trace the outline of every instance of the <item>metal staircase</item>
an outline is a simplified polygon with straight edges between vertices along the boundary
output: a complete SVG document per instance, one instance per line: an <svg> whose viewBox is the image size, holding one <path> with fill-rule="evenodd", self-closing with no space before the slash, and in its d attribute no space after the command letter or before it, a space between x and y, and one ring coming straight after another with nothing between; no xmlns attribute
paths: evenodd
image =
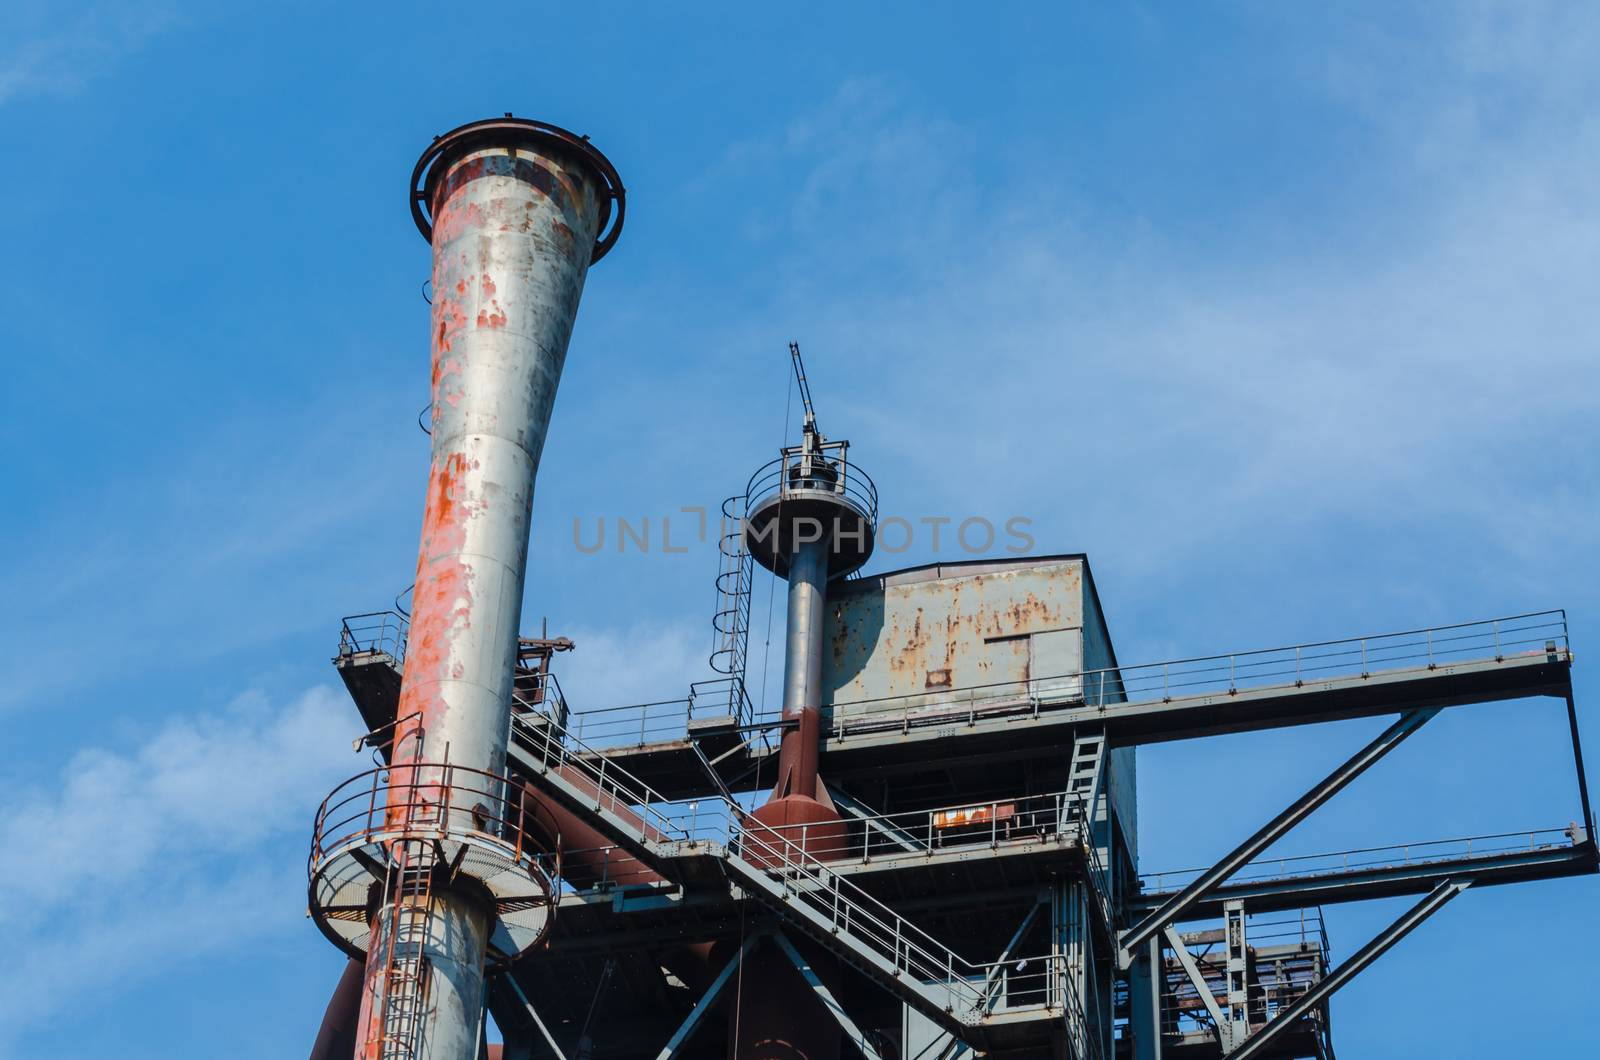
<svg viewBox="0 0 1600 1060"><path fill-rule="evenodd" d="M775 830L756 822L733 801L713 796L701 799L693 812L698 826L721 826L721 842L707 840L705 830L688 825L672 804L600 753L553 726L518 734L531 747L532 781L588 816L608 837L669 879L708 878L694 863L714 860L730 880L792 924L953 1034L980 1045L990 1025L1073 1019L1082 1009L1065 969L1046 966L1035 974L1037 992L1044 1001L1025 1007L996 1004L1009 982L1004 968L971 962L892 910Z"/></svg>

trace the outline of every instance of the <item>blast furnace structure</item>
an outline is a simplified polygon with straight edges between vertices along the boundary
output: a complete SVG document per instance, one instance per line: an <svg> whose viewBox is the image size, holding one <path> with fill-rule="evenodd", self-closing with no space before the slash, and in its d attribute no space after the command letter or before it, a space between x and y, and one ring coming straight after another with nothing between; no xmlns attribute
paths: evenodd
<svg viewBox="0 0 1600 1060"><path fill-rule="evenodd" d="M584 136L508 114L437 137L412 172L412 215L433 249L431 461L411 608L346 618L335 663L367 727L374 767L338 787L317 811L309 865L309 907L318 926L349 958L312 1049L313 1060L600 1060L736 1057L740 1060L1333 1057L1329 998L1450 900L1469 889L1595 872L1599 866L1579 741L1565 615L1558 610L1278 648L1128 665L1118 662L1087 558L1076 554L984 560L867 574L878 523L878 489L841 442L821 434L797 346L790 349L806 414L801 434L724 506L711 679L675 699L622 707L568 707L552 663L571 641L519 636L536 470L588 267L617 242L626 200L617 170ZM1575 772L1573 820L1544 830L1264 861L1260 855L1404 740L1458 704L1540 700L1566 712ZM1205 869L1153 873L1139 860L1136 749L1141 744L1356 718L1375 718L1373 740ZM758 568L786 584L782 704L758 708L744 686L751 599ZM1404 895L1417 902L1379 934L1336 960L1322 925L1322 906Z"/></svg>

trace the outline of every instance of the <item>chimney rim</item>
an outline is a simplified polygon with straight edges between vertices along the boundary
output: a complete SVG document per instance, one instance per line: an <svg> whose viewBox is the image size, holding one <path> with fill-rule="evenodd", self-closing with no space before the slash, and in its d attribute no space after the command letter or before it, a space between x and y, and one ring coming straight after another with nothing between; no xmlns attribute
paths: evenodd
<svg viewBox="0 0 1600 1060"><path fill-rule="evenodd" d="M512 117L508 111L505 116L469 122L434 138L413 167L409 205L413 219L424 238L432 243L431 191L433 179L456 157L467 152L488 147L540 147L559 146L578 156L591 167L601 191L599 231L589 263L598 262L615 244L622 230L627 195L619 174L609 159L584 136L580 136L562 127L538 120Z"/></svg>

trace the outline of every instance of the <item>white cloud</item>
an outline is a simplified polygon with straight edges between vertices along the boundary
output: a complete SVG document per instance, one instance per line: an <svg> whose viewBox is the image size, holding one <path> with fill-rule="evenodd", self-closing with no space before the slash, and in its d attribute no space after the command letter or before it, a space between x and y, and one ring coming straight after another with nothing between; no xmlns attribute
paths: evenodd
<svg viewBox="0 0 1600 1060"><path fill-rule="evenodd" d="M641 624L632 627L606 628L580 627L567 634L577 646L569 653L558 656L553 668L575 712L685 697L692 682L714 676L706 666L711 644L710 626L684 621L675 623Z"/></svg>
<svg viewBox="0 0 1600 1060"><path fill-rule="evenodd" d="M154 37L179 27L184 21L176 3L165 2L95 3L69 13L54 5L10 15L13 34L10 45L0 52L0 105L27 95L47 93L73 93L114 68L123 58L140 50Z"/></svg>
<svg viewBox="0 0 1600 1060"><path fill-rule="evenodd" d="M1600 207L1590 176L1600 168L1600 122L1562 86L1584 77L1569 62L1528 92L1504 79L1536 77L1547 29L1512 34L1526 45L1486 76L1479 69L1494 54L1474 21L1447 42L1444 83L1416 99L1385 99L1382 129L1412 129L1413 141L1363 163L1388 169L1403 199L1362 202L1330 240L1305 244L1243 231L1215 251L1158 232L1120 206L1079 202L1055 178L1010 171L968 148L979 132L918 108L886 82L852 83L777 136L738 145L713 172L770 175L798 168L783 241L792 279L773 316L803 318L817 350L839 350L851 384L828 388L828 422L849 424L857 445L915 469L879 486L928 505L1027 506L1089 547L1111 542L1151 572L1191 562L1197 553L1266 531L1281 542L1297 526L1353 518L1374 526L1459 525L1465 515L1495 549L1537 554L1577 531L1593 537L1595 516L1583 490L1552 490L1549 470L1560 463L1569 483L1596 475L1585 446L1600 369L1591 287L1600 252ZM1370 92L1383 93L1383 71L1364 71ZM1533 526L1523 513L1535 506L1550 517ZM840 282L870 272L875 283ZM1529 105L1506 110L1508 94Z"/></svg>
<svg viewBox="0 0 1600 1060"><path fill-rule="evenodd" d="M8 936L8 955L0 980L0 1026L13 1035L52 1018L71 999L131 986L198 960L206 953L289 931L311 931L304 919L303 857L315 808L335 783L367 765L352 749L355 714L342 694L320 686L283 705L249 694L222 710L172 718L132 748L95 747L79 751L52 786L23 791L4 806L0 847L8 852L7 870L0 878L0 922Z"/></svg>

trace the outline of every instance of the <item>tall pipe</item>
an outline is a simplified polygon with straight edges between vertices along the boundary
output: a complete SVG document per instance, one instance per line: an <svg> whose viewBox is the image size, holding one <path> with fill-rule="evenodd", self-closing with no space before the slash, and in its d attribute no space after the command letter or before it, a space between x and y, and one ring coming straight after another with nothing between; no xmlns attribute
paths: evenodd
<svg viewBox="0 0 1600 1060"><path fill-rule="evenodd" d="M559 128L509 117L470 124L435 140L413 172L413 213L432 246L432 449L407 650L394 739L389 804L392 819L400 823L426 786L454 784L447 777L501 773L504 764L535 478L588 266L608 249L621 223L621 187L608 161L585 141ZM389 896L376 915L367 960L356 1057L377 1060L397 1055L435 1060L474 1060L483 1007L483 968L493 918L471 888L452 886L453 873L433 873L425 901ZM384 1004L392 982L392 942L422 946L421 1005ZM462 815L474 812L473 796L486 794L481 778L451 802ZM615 204L616 218L608 237L597 243Z"/></svg>
<svg viewBox="0 0 1600 1060"><path fill-rule="evenodd" d="M780 749L778 788L781 794L802 794L815 797L817 790L821 703L821 679L826 589L828 577L828 541L818 540L797 544L789 559L784 676L783 718L797 724L785 732Z"/></svg>
<svg viewBox="0 0 1600 1060"><path fill-rule="evenodd" d="M861 566L870 554L872 537L867 514L840 489L841 470L824 457L824 444L809 414L801 447L783 451L777 490L757 503L747 541L755 560L788 580L783 707L785 726L778 757L778 771L770 798L750 814L755 823L774 830L763 858L838 857L848 830L819 776L823 651L827 632L826 598L828 581ZM838 1060L842 1041L838 1027L782 954L766 948L750 955L744 965L742 1003L730 1014L729 1055L736 1060ZM827 977L830 963L823 959L817 967Z"/></svg>

